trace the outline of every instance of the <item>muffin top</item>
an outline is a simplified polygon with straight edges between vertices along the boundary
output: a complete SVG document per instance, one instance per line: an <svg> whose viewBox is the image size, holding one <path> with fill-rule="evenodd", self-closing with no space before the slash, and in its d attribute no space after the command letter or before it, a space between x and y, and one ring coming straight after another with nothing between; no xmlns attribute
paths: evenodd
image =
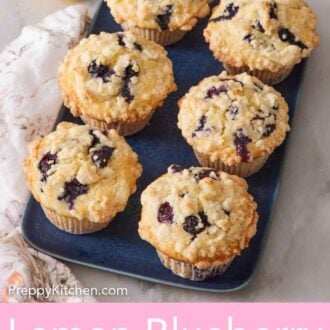
<svg viewBox="0 0 330 330"><path fill-rule="evenodd" d="M243 162L251 162L256 159L271 154L275 148L282 143L289 128L288 121L288 105L282 96L273 88L264 84L260 80L245 73L235 76L230 76L225 71L218 76L208 77L191 89L179 102L180 109L178 119L178 125L184 137L198 152L206 155L213 161L220 160L228 166L237 165Z"/></svg>
<svg viewBox="0 0 330 330"><path fill-rule="evenodd" d="M63 122L57 126L55 131L31 144L30 154L25 161L25 171L29 188L36 199L44 206L63 216L75 217L81 220L86 219L93 222L105 222L113 217L125 208L128 198L136 189L136 180L140 177L142 170L136 155L122 137L117 134L115 130L105 131L93 130L84 125L76 125L71 123Z"/></svg>
<svg viewBox="0 0 330 330"><path fill-rule="evenodd" d="M182 30L190 30L196 23L198 19L207 16L210 10L209 5L210 0L106 0L116 21L120 24L125 23L127 26L158 30L160 31L181 29Z"/></svg>
<svg viewBox="0 0 330 330"><path fill-rule="evenodd" d="M149 242L158 250L173 259L192 264L201 269L214 265L226 263L248 246L250 239L255 235L258 216L255 203L252 196L248 193L246 181L236 176L230 175L224 172L218 172L208 168L197 168L183 169L179 166L173 165L168 169L168 173L162 176L148 186L142 194L141 200L142 204L142 214L139 226L139 233L141 238Z"/></svg>
<svg viewBox="0 0 330 330"><path fill-rule="evenodd" d="M146 117L156 108L161 105L170 92L177 90L174 82L172 65L164 48L156 43L134 35L128 32L120 32L115 34L102 33L98 35L92 35L88 38L82 40L79 45L69 52L59 69L59 82L65 101L65 105L70 108L72 113L77 116L82 115L109 123L126 122L132 122Z"/></svg>
<svg viewBox="0 0 330 330"><path fill-rule="evenodd" d="M237 67L247 66L252 70L267 70L275 73L281 69L288 69L310 55L312 51L319 43L319 38L316 31L317 18L305 1L301 0L223 0L214 10L209 23L204 33L206 41L210 43L210 47L216 58L225 63Z"/></svg>

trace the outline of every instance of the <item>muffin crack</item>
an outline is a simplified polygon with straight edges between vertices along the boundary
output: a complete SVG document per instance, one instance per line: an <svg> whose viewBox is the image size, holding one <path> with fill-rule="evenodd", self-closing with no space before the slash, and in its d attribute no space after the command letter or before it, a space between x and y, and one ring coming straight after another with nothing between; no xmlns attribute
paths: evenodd
<svg viewBox="0 0 330 330"><path fill-rule="evenodd" d="M117 36L118 44L123 47L126 47L126 43L124 38L124 34L122 33L118 33Z"/></svg>
<svg viewBox="0 0 330 330"><path fill-rule="evenodd" d="M92 138L91 143L88 149L88 152L98 144L100 144L100 140L95 134L93 130L89 130L89 134L91 137Z"/></svg>
<svg viewBox="0 0 330 330"><path fill-rule="evenodd" d="M256 20L254 24L252 26L254 29L262 33L265 33L265 29L259 20Z"/></svg>

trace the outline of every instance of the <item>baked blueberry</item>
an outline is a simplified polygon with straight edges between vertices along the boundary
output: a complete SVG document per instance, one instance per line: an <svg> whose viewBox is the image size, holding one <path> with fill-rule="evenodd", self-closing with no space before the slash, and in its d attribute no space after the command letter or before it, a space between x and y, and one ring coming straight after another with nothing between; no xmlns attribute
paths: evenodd
<svg viewBox="0 0 330 330"><path fill-rule="evenodd" d="M46 182L49 175L48 176L48 172L52 166L56 164L57 160L57 154L52 154L50 151L43 156L38 165L38 168L42 174L42 178L41 180L42 182Z"/></svg>
<svg viewBox="0 0 330 330"><path fill-rule="evenodd" d="M89 150L93 148L98 144L100 143L100 140L99 139L95 134L93 130L89 130L89 135L91 136L92 140L88 150Z"/></svg>
<svg viewBox="0 0 330 330"><path fill-rule="evenodd" d="M88 185L81 184L77 179L73 179L72 181L68 182L66 182L64 186L64 190L63 194L58 197L58 200L62 201L63 200L69 205L69 209L73 209L75 200L81 195L86 194L88 191Z"/></svg>
<svg viewBox="0 0 330 330"><path fill-rule="evenodd" d="M199 132L200 132L204 131L206 122L207 120L207 116L203 115L200 119L196 128L192 135L192 137L196 137L196 133Z"/></svg>
<svg viewBox="0 0 330 330"><path fill-rule="evenodd" d="M123 47L126 47L126 44L124 38L124 34L120 33L118 33L117 36L118 40L118 44Z"/></svg>
<svg viewBox="0 0 330 330"><path fill-rule="evenodd" d="M217 175L215 171L211 169L204 169L199 171L194 175L194 176L197 181L198 181L202 180L206 178L210 178L214 179L217 178Z"/></svg>
<svg viewBox="0 0 330 330"><path fill-rule="evenodd" d="M276 19L276 20L278 19L277 8L278 10L277 5L275 1L274 2L270 4L270 6L269 15L271 19Z"/></svg>
<svg viewBox="0 0 330 330"><path fill-rule="evenodd" d="M211 99L215 96L218 96L223 93L227 93L228 91L228 87L225 85L221 85L220 87L216 88L215 86L207 90L207 94L205 98L207 99Z"/></svg>
<svg viewBox="0 0 330 330"><path fill-rule="evenodd" d="M308 48L305 44L296 38L296 37L289 29L285 28L280 28L278 32L279 38L284 42L286 42L292 45L293 45L297 46L303 50Z"/></svg>
<svg viewBox="0 0 330 330"><path fill-rule="evenodd" d="M136 42L134 42L134 47L136 50L143 51L143 47L141 46L142 45Z"/></svg>
<svg viewBox="0 0 330 330"><path fill-rule="evenodd" d="M259 120L260 120L264 121L265 119L270 117L272 115L268 113L267 113L260 109L258 110L258 114L253 117L252 121Z"/></svg>
<svg viewBox="0 0 330 330"><path fill-rule="evenodd" d="M228 109L229 114L231 119L234 120L235 120L239 112L239 107L237 105L233 104L231 104Z"/></svg>
<svg viewBox="0 0 330 330"><path fill-rule="evenodd" d="M158 220L160 223L167 224L172 224L173 222L173 216L174 218L173 210L172 206L167 202L164 203L159 206L158 216Z"/></svg>
<svg viewBox="0 0 330 330"><path fill-rule="evenodd" d="M263 137L268 137L273 133L276 128L276 125L274 124L268 124L265 126L265 130L263 134Z"/></svg>
<svg viewBox="0 0 330 330"><path fill-rule="evenodd" d="M183 229L188 233L192 235L193 239L195 239L197 235L204 231L210 225L208 221L208 219L204 212L200 212L197 216L193 215L186 217L183 225Z"/></svg>
<svg viewBox="0 0 330 330"><path fill-rule="evenodd" d="M225 20L230 20L236 16L239 10L239 6L235 6L234 3L229 3L231 4L228 4L224 11L224 13L223 15L218 17L211 20L209 21L213 22L217 22Z"/></svg>
<svg viewBox="0 0 330 330"><path fill-rule="evenodd" d="M199 224L199 221L197 217L195 216L189 216L187 217L186 217L183 225L183 229L188 233L191 234L194 238L197 234L197 231L199 230L196 229Z"/></svg>
<svg viewBox="0 0 330 330"><path fill-rule="evenodd" d="M156 17L156 23L158 24L162 31L168 30L171 17L173 13L173 5L168 5L164 8L163 12Z"/></svg>
<svg viewBox="0 0 330 330"><path fill-rule="evenodd" d="M234 140L234 143L236 147L237 154L241 157L243 163L244 162L248 162L250 158L250 155L247 148L247 145L253 141L250 138L244 134L242 129L239 129L236 133Z"/></svg>
<svg viewBox="0 0 330 330"><path fill-rule="evenodd" d="M173 164L175 165L171 165L170 168L170 172L173 173L180 173L184 170L183 169L180 165Z"/></svg>
<svg viewBox="0 0 330 330"><path fill-rule="evenodd" d="M111 78L111 77L114 73L114 71L109 68L109 66L102 64L98 64L96 60L94 60L89 64L88 69L89 74L96 78L100 78L102 79L104 83L106 83L110 82Z"/></svg>
<svg viewBox="0 0 330 330"><path fill-rule="evenodd" d="M104 146L94 151L93 152L91 158L96 167L101 168L101 169L106 167L115 149L108 146Z"/></svg>
<svg viewBox="0 0 330 330"><path fill-rule="evenodd" d="M120 93L127 103L130 103L134 98L134 97L131 92L130 83L131 85L131 79L136 76L138 76L138 72L135 71L132 64L129 64L125 69L124 75L122 78L122 85Z"/></svg>

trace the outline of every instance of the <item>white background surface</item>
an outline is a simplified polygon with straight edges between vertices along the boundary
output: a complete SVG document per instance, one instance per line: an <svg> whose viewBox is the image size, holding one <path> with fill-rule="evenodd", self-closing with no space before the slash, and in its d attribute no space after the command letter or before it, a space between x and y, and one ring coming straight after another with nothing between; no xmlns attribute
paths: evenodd
<svg viewBox="0 0 330 330"><path fill-rule="evenodd" d="M320 21L318 29L321 36L321 45L309 61L293 126L283 176L283 180L270 234L256 276L247 288L233 294L209 294L167 287L111 274L75 265L70 265L76 275L86 287L128 287L128 297L98 297L102 301L166 301L170 302L185 301L330 301L330 127L330 36L329 32L330 2L326 0L314 0L309 2L318 15ZM0 0L0 50L8 42L17 36L24 25L38 22L45 16L69 4L62 0Z"/></svg>

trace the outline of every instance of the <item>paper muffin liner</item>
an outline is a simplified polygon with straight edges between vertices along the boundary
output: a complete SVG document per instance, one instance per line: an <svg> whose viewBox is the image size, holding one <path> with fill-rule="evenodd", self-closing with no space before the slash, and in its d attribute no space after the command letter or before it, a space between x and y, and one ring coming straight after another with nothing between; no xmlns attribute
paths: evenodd
<svg viewBox="0 0 330 330"><path fill-rule="evenodd" d="M119 122L121 123L108 123L104 121L94 119L87 116L81 116L81 118L84 122L84 123L88 125L94 129L97 129L105 131L106 130L115 129L118 133L119 135L124 136L129 136L135 134L143 129L149 122L153 114L152 112L151 114L144 118L143 118L131 123Z"/></svg>
<svg viewBox="0 0 330 330"><path fill-rule="evenodd" d="M194 281L202 281L216 277L221 275L225 272L232 262L233 258L228 262L224 264L220 265L212 266L205 269L200 269L193 265L186 263L178 261L167 256L160 251L156 250L159 257L163 265L167 268L171 270L174 274L183 278L188 279Z"/></svg>
<svg viewBox="0 0 330 330"><path fill-rule="evenodd" d="M161 31L153 29L146 29L135 27L129 27L125 25L127 24L122 24L122 28L125 30L129 30L135 34L145 38L146 39L151 40L155 42L164 46L168 46L174 44L183 38L187 32L179 29L172 31L166 30L168 31Z"/></svg>
<svg viewBox="0 0 330 330"><path fill-rule="evenodd" d="M227 72L231 75L235 75L240 74L246 72L253 76L257 77L258 78L264 83L268 85L274 85L278 84L287 78L293 70L294 66L292 67L283 69L276 72L272 72L267 70L250 70L249 67L245 66L240 67L236 67L223 63L224 67Z"/></svg>
<svg viewBox="0 0 330 330"><path fill-rule="evenodd" d="M229 166L220 161L220 160L212 162L207 155L194 150L196 157L201 165L204 167L208 167L225 172L229 174L236 175L245 178L254 174L258 172L265 164L270 156L261 157L249 163L241 163L237 165Z"/></svg>
<svg viewBox="0 0 330 330"><path fill-rule="evenodd" d="M87 234L95 232L103 229L108 226L112 219L106 222L98 223L93 222L86 220L80 220L76 218L72 217L62 216L52 210L42 206L43 211L51 223L52 223L58 228L69 233L76 234Z"/></svg>

